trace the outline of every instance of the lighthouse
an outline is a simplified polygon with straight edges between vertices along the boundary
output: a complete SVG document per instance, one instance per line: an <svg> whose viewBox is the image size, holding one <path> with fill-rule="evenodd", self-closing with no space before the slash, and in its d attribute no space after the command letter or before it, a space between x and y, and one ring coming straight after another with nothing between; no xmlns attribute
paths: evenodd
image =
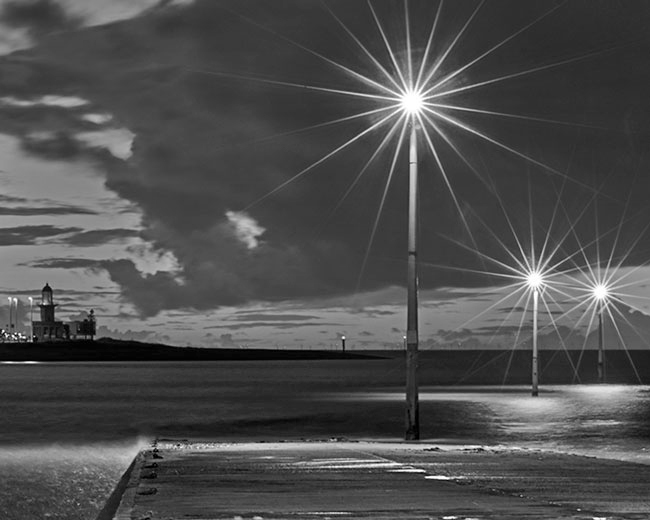
<svg viewBox="0 0 650 520"><path fill-rule="evenodd" d="M51 288L47 282L42 291L41 303L39 304L40 310L41 322L55 322L55 308L56 306L53 301L53 292Z"/></svg>
<svg viewBox="0 0 650 520"><path fill-rule="evenodd" d="M94 310L90 310L85 319L81 320L65 322L56 320L55 313L55 308L58 306L54 302L53 290L47 282L41 292L41 300L38 305L40 309L40 321L32 321L33 341L50 342L74 339L93 339L96 333L96 319Z"/></svg>
<svg viewBox="0 0 650 520"><path fill-rule="evenodd" d="M53 291L47 282L41 292L41 302L39 303L40 313L40 321L34 321L32 325L33 327L33 337L34 341L52 341L68 339L70 335L69 330L69 325L65 324L61 321L56 321L55 314L55 309L57 305L54 302Z"/></svg>

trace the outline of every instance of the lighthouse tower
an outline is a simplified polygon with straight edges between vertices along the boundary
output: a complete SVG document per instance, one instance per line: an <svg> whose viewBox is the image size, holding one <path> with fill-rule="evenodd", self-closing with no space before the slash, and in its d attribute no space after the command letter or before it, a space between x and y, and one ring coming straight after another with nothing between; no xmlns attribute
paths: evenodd
<svg viewBox="0 0 650 520"><path fill-rule="evenodd" d="M43 341L47 342L60 340L69 339L69 325L55 319L55 309L56 305L53 299L53 291L47 282L42 291L41 302L39 303L40 311L40 321L36 321L32 322L33 336L33 341Z"/></svg>
<svg viewBox="0 0 650 520"><path fill-rule="evenodd" d="M41 302L39 305L40 309L41 321L44 322L48 322L52 323L55 322L55 308L56 306L53 301L53 292L48 282L42 289L42 297Z"/></svg>

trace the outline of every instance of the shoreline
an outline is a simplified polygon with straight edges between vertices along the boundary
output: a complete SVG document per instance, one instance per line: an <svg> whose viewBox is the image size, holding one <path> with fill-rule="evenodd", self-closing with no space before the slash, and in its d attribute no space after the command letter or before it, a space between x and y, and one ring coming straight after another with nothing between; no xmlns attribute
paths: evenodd
<svg viewBox="0 0 650 520"><path fill-rule="evenodd" d="M182 518L181 511L195 518L232 518L237 515L257 514L261 518L286 518L268 513L282 511L293 518L310 518L319 511L309 511L312 499L329 511L347 511L345 517L412 518L407 511L434 510L441 515L470 514L482 518L612 518L648 518L650 507L646 497L650 481L650 464L581 455L549 450L439 441L354 440L344 439L245 441L241 442L175 439L161 439L137 455L96 520L131 520L146 511L158 511L164 518ZM426 493L412 504L399 494L391 499L373 492L385 486L388 491L408 484ZM304 483L321 486L323 492L314 498L314 490ZM469 500L481 505L477 509L467 506Z"/></svg>
<svg viewBox="0 0 650 520"><path fill-rule="evenodd" d="M184 347L129 341L107 340L78 340L70 341L23 343L0 343L0 362L55 362L78 361L97 362L124 361L256 361L276 360L280 361L301 360L356 360L383 359L372 352L331 350L260 349L238 348L204 348L188 346Z"/></svg>

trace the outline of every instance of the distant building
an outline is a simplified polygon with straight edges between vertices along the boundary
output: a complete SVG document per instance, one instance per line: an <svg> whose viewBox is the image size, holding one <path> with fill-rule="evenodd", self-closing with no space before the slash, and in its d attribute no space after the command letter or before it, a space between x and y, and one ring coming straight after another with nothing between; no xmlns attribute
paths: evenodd
<svg viewBox="0 0 650 520"><path fill-rule="evenodd" d="M93 308L88 314L88 317L80 321L73 321L69 322L69 334L72 339L79 339L81 336L84 339L93 339L96 332L96 322Z"/></svg>
<svg viewBox="0 0 650 520"><path fill-rule="evenodd" d="M58 306L54 302L52 289L47 282L42 291L42 296L40 306L40 321L32 321L33 341L51 341L77 339L81 336L92 339L96 332L96 323L93 309L91 310L87 318L82 321L75 321L67 323L55 320L55 307Z"/></svg>

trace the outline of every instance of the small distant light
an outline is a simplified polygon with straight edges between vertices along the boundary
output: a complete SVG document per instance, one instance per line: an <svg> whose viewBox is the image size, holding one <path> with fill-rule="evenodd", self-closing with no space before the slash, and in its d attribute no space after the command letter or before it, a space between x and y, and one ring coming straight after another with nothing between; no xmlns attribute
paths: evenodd
<svg viewBox="0 0 650 520"><path fill-rule="evenodd" d="M606 299L609 295L609 291L607 287L605 285L601 284L597 284L593 289L593 294L596 299L601 301Z"/></svg>
<svg viewBox="0 0 650 520"><path fill-rule="evenodd" d="M414 115L420 112L424 105L424 101L421 94L415 91L407 91L402 95L400 100L403 110L410 114Z"/></svg>

